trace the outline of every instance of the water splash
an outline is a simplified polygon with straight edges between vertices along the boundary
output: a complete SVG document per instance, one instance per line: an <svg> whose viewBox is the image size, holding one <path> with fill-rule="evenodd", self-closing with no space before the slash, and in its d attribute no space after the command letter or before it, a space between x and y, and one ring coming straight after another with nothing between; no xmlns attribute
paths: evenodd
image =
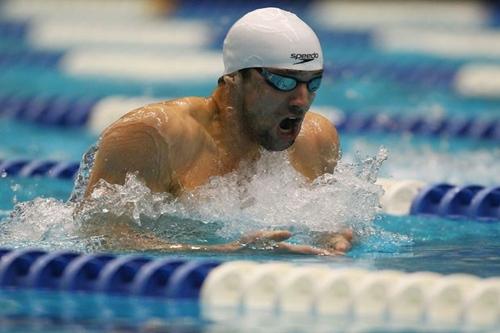
<svg viewBox="0 0 500 333"><path fill-rule="evenodd" d="M75 224L73 223L72 216L74 205L70 203L64 203L55 199L36 198L38 199L17 204L7 219L0 224L0 241L2 246L13 248L31 247L49 249L66 249L85 250L86 243L79 239Z"/></svg>
<svg viewBox="0 0 500 333"><path fill-rule="evenodd" d="M455 185L478 184L486 186L496 186L500 181L500 173L490 171L500 169L500 149L478 149L474 151L456 152L451 153L437 152L430 147L412 148L404 152L394 151L391 155L391 159L385 166L384 173L396 179L418 179L429 183L448 182Z"/></svg>
<svg viewBox="0 0 500 333"><path fill-rule="evenodd" d="M494 186L500 183L500 173L490 171L500 169L500 150L498 146L465 142L444 140L432 143L427 140L419 141L416 137L400 137L397 143L392 136L386 140L390 148L390 157L380 170L380 176L398 179L417 179L428 183L447 182L455 185L478 184L486 186ZM379 146L367 140L356 138L349 150L354 151L372 152L377 150ZM352 156L344 156L343 159L354 160Z"/></svg>
<svg viewBox="0 0 500 333"><path fill-rule="evenodd" d="M79 170L77 175L75 181L74 187L69 199L70 202L77 202L83 199L88 182L90 175L90 171L92 168L95 160L95 156L99 148L99 141L97 143L91 146L84 154L80 163Z"/></svg>
<svg viewBox="0 0 500 333"><path fill-rule="evenodd" d="M377 155L350 163L340 162L334 174L326 174L310 183L293 168L286 153L263 152L260 160L254 163L241 165L239 170L220 177L213 177L204 186L176 198L164 193L153 193L133 174L129 174L124 185L109 184L101 180L83 205L75 201L62 202L54 199L38 199L17 205L7 220L2 223L0 241L3 245L32 246L53 248L69 248L85 251L99 246L103 235L85 236L79 232L80 228L98 217L104 217L97 222L103 224L108 223L106 216L126 217L139 228L144 228L170 240L188 242L209 242L214 239L232 240L248 232L263 229L289 229L297 235L295 240L307 242L307 236L315 232L336 231L351 227L359 236L367 235L373 232L372 221L380 210L378 198L382 190L374 182L381 164L387 157L386 149L380 149Z"/></svg>
<svg viewBox="0 0 500 333"><path fill-rule="evenodd" d="M357 165L340 163L334 174L325 174L310 184L292 167L285 153L274 153L264 152L261 159L255 165L242 167L239 171L225 176L212 178L208 184L191 193L182 199L191 214L201 220L223 222L224 228L219 232L227 238L257 229L284 228L300 231L337 231L349 227L365 231L378 211L378 196L381 192L379 187L373 184L375 177L381 162L385 157L382 149L380 155L366 160Z"/></svg>

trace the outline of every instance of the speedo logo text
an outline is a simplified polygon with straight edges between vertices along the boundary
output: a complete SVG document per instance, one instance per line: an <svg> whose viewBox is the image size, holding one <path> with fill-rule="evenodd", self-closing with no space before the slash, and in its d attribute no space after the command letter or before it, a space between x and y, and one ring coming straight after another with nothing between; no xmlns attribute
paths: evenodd
<svg viewBox="0 0 500 333"><path fill-rule="evenodd" d="M294 65L309 62L320 57L318 53L292 53L289 57L296 60L300 60L299 61L294 63Z"/></svg>

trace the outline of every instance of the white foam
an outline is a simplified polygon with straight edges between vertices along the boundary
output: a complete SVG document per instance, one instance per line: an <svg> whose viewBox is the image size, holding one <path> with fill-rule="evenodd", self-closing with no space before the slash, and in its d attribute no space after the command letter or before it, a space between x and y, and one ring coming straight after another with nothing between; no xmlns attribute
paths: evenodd
<svg viewBox="0 0 500 333"><path fill-rule="evenodd" d="M52 198L46 199L42 198L38 198L31 201L17 204L8 219L4 220L0 225L0 244L5 247L14 248L26 247L30 248L63 249L73 249L77 251L84 251L87 243L79 238L76 227L72 219L72 215L74 208L73 204L68 204Z"/></svg>
<svg viewBox="0 0 500 333"><path fill-rule="evenodd" d="M314 3L312 11L315 20L325 27L333 28L366 29L393 26L409 26L413 25L426 26L476 26L483 25L489 18L488 8L480 4L468 1L448 2L432 2L410 1L399 2L391 1L360 1L352 2L346 1L340 2L322 1Z"/></svg>
<svg viewBox="0 0 500 333"><path fill-rule="evenodd" d="M300 230L325 231L340 230L349 226L361 233L367 228L378 211L378 196L381 192L381 188L373 183L381 163L385 158L385 152L381 151L380 156L364 160L357 165L351 165L340 162L334 174L326 174L310 184L292 167L285 153L275 153L263 152L262 157L255 165L244 167L237 173L232 173L225 176L212 178L208 184L199 188L186 198L187 207L192 207L191 215L203 220L224 222L225 229L219 231L226 237L237 235L261 228L294 228Z"/></svg>
<svg viewBox="0 0 500 333"><path fill-rule="evenodd" d="M127 216L141 228L154 232L170 241L188 243L220 241L225 242L237 239L243 234L262 229L287 229L292 231L297 241L311 244L314 231L338 231L350 227L360 236L372 233L371 221L379 211L378 198L382 189L373 183L379 167L385 156L383 150L380 156L367 159L356 165L340 162L334 175L324 175L311 184L291 166L285 153L263 152L260 160L250 165L242 165L240 170L221 177L212 177L206 185L175 199L168 193L153 193L133 175L129 175L124 185L112 185L101 181L86 202L75 211L76 203L64 203L54 199L41 199L19 204L11 215L1 223L0 242L3 246L24 247L34 246L51 249L70 248L82 251L96 250L105 235L96 234L90 237L80 232L79 227L95 221L101 226L107 220L106 216Z"/></svg>
<svg viewBox="0 0 500 333"><path fill-rule="evenodd" d="M126 53L117 51L79 50L65 56L60 66L66 72L73 75L86 75L136 80L174 82L185 81L197 81L204 80L216 82L217 78L222 74L223 70L222 57L220 53L212 52L202 52L156 53L140 52Z"/></svg>
<svg viewBox="0 0 500 333"><path fill-rule="evenodd" d="M500 98L500 65L484 64L469 64L462 67L457 74L454 81L455 89L461 94L468 97Z"/></svg>
<svg viewBox="0 0 500 333"><path fill-rule="evenodd" d="M496 30L483 29L465 30L454 30L454 31L443 29L399 27L395 28L378 29L374 35L374 43L381 49L387 51L412 51L423 52L450 57L462 57L479 56L483 57L496 58L500 57L500 31Z"/></svg>
<svg viewBox="0 0 500 333"><path fill-rule="evenodd" d="M340 163L334 175L325 175L310 185L291 165L285 153L277 153L263 152L261 159L252 165L242 165L238 171L223 176L211 178L207 184L172 201L168 195L152 193L139 181L130 174L124 186L101 183L92 194L91 198L79 213L79 220L83 223L96 214L101 214L103 210L111 214L118 215L125 214L133 218L138 225L149 219L160 221L154 228L171 235L175 238L175 233L189 234L196 233L194 229L187 231L189 221L202 221L193 227L202 231L197 235L198 239L207 239L215 237L231 240L237 239L243 234L262 229L290 229L300 240L311 241L310 231L338 231L351 226L359 236L371 232L371 222L379 210L378 199L382 189L372 182L384 156L366 160L357 165L351 165Z"/></svg>
<svg viewBox="0 0 500 333"><path fill-rule="evenodd" d="M397 179L410 179L422 181L426 183L447 182L454 185L477 184L492 186L500 183L500 173L490 172L490 170L500 170L500 148L481 148L452 150L447 146L443 148L433 147L427 144L419 144L412 141L411 137L403 137L396 143L392 141L389 151L389 157L380 171L382 176ZM362 139L357 139L350 151L373 151L378 148L378 144L373 144ZM351 159L350 154L344 154L343 159Z"/></svg>

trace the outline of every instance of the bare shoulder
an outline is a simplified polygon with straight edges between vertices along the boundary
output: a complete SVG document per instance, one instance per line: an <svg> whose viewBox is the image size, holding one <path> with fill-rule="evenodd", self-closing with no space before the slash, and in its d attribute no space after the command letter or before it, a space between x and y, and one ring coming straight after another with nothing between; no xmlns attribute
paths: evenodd
<svg viewBox="0 0 500 333"><path fill-rule="evenodd" d="M339 156L339 137L334 125L325 117L316 113L308 112L303 122L300 133L296 141L290 150L290 154L291 160L295 168L311 180L327 172L331 173L335 167Z"/></svg>
<svg viewBox="0 0 500 333"><path fill-rule="evenodd" d="M298 141L305 141L302 143L309 145L318 145L322 147L327 149L333 146L338 146L339 139L337 131L335 127L331 121L327 118L322 115L312 112L307 113L303 123L301 132L298 138Z"/></svg>
<svg viewBox="0 0 500 333"><path fill-rule="evenodd" d="M137 172L151 190L162 192L174 192L173 186L177 183L175 176L176 171L183 165L188 165L198 156L199 152L206 144L207 140L203 130L197 119L192 116L194 108L201 106L202 101L190 99L181 99L147 105L128 113L107 128L102 134L99 148L89 184L88 193L100 178L115 184L123 184L126 174L130 172Z"/></svg>
<svg viewBox="0 0 500 333"><path fill-rule="evenodd" d="M106 129L104 133L111 131L118 127L127 126L145 126L154 128L160 131L166 127L175 127L181 124L185 121L194 121L193 114L196 114L196 110L201 110L206 103L204 98L188 97L160 102L146 105L137 109L130 111Z"/></svg>

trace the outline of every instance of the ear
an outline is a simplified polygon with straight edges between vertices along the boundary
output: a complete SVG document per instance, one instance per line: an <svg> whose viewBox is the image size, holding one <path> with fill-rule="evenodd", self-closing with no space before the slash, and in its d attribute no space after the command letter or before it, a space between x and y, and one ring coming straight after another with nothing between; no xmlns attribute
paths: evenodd
<svg viewBox="0 0 500 333"><path fill-rule="evenodd" d="M243 102L244 88L243 80L242 76L240 72L233 72L235 73L227 74L222 77L225 92L224 97L226 100L228 105L235 106L239 107Z"/></svg>
<svg viewBox="0 0 500 333"><path fill-rule="evenodd" d="M233 89L238 88L242 85L243 81L242 74L238 71L233 73L224 75L222 78L224 83L225 84Z"/></svg>

